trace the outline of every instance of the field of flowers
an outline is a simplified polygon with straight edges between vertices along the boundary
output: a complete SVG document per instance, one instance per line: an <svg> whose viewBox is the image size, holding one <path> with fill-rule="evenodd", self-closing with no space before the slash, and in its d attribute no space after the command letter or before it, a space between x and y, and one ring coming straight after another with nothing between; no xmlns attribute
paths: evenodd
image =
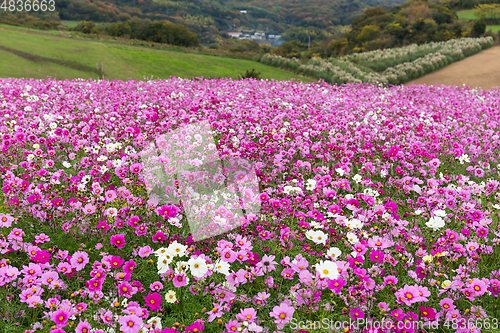
<svg viewBox="0 0 500 333"><path fill-rule="evenodd" d="M452 63L463 59L494 45L493 37L482 37L480 38L470 38L454 39L444 42L436 42L419 45L410 45L405 47L372 51L349 55L337 58L323 59L312 59L307 64L303 64L297 59L288 59L280 56L269 54L259 56L254 60L300 74L324 80L330 83L367 83L400 84L425 75Z"/></svg>
<svg viewBox="0 0 500 333"><path fill-rule="evenodd" d="M74 81L0 79L1 187L3 195L0 210L0 332L102 333L107 332L355 332L358 327L340 327L335 323L373 319L387 323L379 332L416 332L424 326L435 332L498 332L500 277L499 181L500 173L500 90L478 91L469 88L354 84L335 86L324 83L304 83L293 81L174 79L159 81ZM176 157L197 150L202 136L184 128L203 121L211 126L220 159L244 158L254 165L259 181L258 190L244 195L260 203L259 214L247 214L237 227L222 234L203 238L192 234L186 216L191 208L185 203L164 202L146 189L144 150L161 136L178 131ZM214 206L215 221L237 219L223 206Z"/></svg>

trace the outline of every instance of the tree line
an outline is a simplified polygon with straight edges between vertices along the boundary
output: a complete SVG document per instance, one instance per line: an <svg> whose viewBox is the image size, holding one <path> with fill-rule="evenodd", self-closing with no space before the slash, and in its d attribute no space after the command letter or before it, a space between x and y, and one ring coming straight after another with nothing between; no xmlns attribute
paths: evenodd
<svg viewBox="0 0 500 333"><path fill-rule="evenodd" d="M179 46L190 47L196 47L200 45L199 41L196 34L183 25L179 24L173 24L170 22L156 22L144 23L132 19L119 23L112 23L106 26L103 30L97 27L95 23L91 21L82 21L71 30L91 34L99 34L103 32L107 35L114 37L123 37L157 43L161 43Z"/></svg>

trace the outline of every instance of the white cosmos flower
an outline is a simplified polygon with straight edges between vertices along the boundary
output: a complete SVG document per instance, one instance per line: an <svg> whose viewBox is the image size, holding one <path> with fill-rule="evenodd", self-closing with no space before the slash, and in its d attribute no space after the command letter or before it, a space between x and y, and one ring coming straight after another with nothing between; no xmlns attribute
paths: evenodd
<svg viewBox="0 0 500 333"><path fill-rule="evenodd" d="M213 266L213 270L219 273L221 273L227 276L230 274L230 263L223 261L219 259Z"/></svg>
<svg viewBox="0 0 500 333"><path fill-rule="evenodd" d="M167 254L168 250L166 249L168 248L162 247L160 248L153 253L157 256L161 256Z"/></svg>
<svg viewBox="0 0 500 333"><path fill-rule="evenodd" d="M351 229L360 229L362 228L364 224L358 219L351 219L353 220L348 220L345 225Z"/></svg>
<svg viewBox="0 0 500 333"><path fill-rule="evenodd" d="M309 179L308 181L307 179L307 184L306 188L307 190L311 190L311 191L315 189L316 187L317 181L313 179Z"/></svg>
<svg viewBox="0 0 500 333"><path fill-rule="evenodd" d="M188 261L188 265L190 266L190 270L193 276L198 278L202 278L208 271L208 268L205 259L199 257L195 259L191 258Z"/></svg>
<svg viewBox="0 0 500 333"><path fill-rule="evenodd" d="M64 167L69 168L71 167L71 163L70 163L66 161L65 161L62 163Z"/></svg>
<svg viewBox="0 0 500 333"><path fill-rule="evenodd" d="M352 179L357 183L361 182L362 178L362 176L358 174L356 174Z"/></svg>
<svg viewBox="0 0 500 333"><path fill-rule="evenodd" d="M215 216L214 218L214 222L219 225L226 225L227 220L224 218L220 216Z"/></svg>
<svg viewBox="0 0 500 333"><path fill-rule="evenodd" d="M433 217L431 217L427 223L426 221L426 226L433 229L435 231L436 231L445 226L445 222L441 217L437 216Z"/></svg>
<svg viewBox="0 0 500 333"><path fill-rule="evenodd" d="M147 321L147 324L151 325L151 328L160 329L161 331L162 327L161 318L156 316L151 318Z"/></svg>
<svg viewBox="0 0 500 333"><path fill-rule="evenodd" d="M334 170L336 171L336 172L340 174L340 176L343 176L345 172L343 169L339 168L338 168Z"/></svg>
<svg viewBox="0 0 500 333"><path fill-rule="evenodd" d="M170 224L179 228L182 227L182 224L181 224L179 219L177 218L169 218L168 221Z"/></svg>
<svg viewBox="0 0 500 333"><path fill-rule="evenodd" d="M169 245L168 250L168 252L174 255L174 256L178 256L180 257L184 256L187 249L187 246L184 245L179 243L176 241L173 242L173 243Z"/></svg>
<svg viewBox="0 0 500 333"><path fill-rule="evenodd" d="M310 226L313 228L322 228L322 225L320 223L313 221L310 223Z"/></svg>
<svg viewBox="0 0 500 333"><path fill-rule="evenodd" d="M322 261L319 263L315 265L316 269L320 274L321 279L322 278L328 278L332 280L338 278L339 274L337 265L334 262L326 260L328 261Z"/></svg>
<svg viewBox="0 0 500 333"><path fill-rule="evenodd" d="M340 257L342 253L340 249L336 247L331 247L327 252L327 256L334 260L336 260Z"/></svg>
<svg viewBox="0 0 500 333"><path fill-rule="evenodd" d="M444 217L447 215L445 211L443 210L436 210L433 212L435 216Z"/></svg>
<svg viewBox="0 0 500 333"><path fill-rule="evenodd" d="M357 236L353 233L352 232L348 232L346 235L347 240L352 244L355 244L359 242L359 240Z"/></svg>
<svg viewBox="0 0 500 333"><path fill-rule="evenodd" d="M306 233L306 237L311 240L316 244L326 244L327 238L327 236L323 231L319 230L308 230Z"/></svg>
<svg viewBox="0 0 500 333"><path fill-rule="evenodd" d="M116 208L112 207L108 208L105 212L105 215L108 216L116 217L118 213L118 210Z"/></svg>
<svg viewBox="0 0 500 333"><path fill-rule="evenodd" d="M290 194L290 193L293 189L293 187L291 186L285 186L283 190L285 192L283 193L289 194Z"/></svg>
<svg viewBox="0 0 500 333"><path fill-rule="evenodd" d="M171 290L170 290L166 293L165 298L168 304L169 303L175 303L177 300L175 291Z"/></svg>
<svg viewBox="0 0 500 333"><path fill-rule="evenodd" d="M158 274L162 274L166 273L169 269L169 264L172 262L173 258L174 257L167 253L167 254L160 256L157 263Z"/></svg>

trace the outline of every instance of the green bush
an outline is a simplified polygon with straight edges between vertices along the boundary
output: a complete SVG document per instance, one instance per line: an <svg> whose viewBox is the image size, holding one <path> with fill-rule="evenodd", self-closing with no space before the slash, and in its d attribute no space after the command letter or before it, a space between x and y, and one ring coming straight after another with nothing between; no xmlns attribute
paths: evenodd
<svg viewBox="0 0 500 333"><path fill-rule="evenodd" d="M240 79L253 78L259 80L261 79L261 74L260 72L256 72L254 68L250 71L247 70L245 74L239 76Z"/></svg>
<svg viewBox="0 0 500 333"><path fill-rule="evenodd" d="M483 19L479 19L481 20L476 21L473 28L475 32L479 35L483 35L485 32L486 28L486 24L484 20Z"/></svg>

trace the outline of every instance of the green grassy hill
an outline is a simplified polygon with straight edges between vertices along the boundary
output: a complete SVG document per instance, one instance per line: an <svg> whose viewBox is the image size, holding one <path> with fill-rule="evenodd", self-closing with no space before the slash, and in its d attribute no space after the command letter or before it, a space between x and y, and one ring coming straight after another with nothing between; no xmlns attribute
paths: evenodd
<svg viewBox="0 0 500 333"><path fill-rule="evenodd" d="M48 76L59 79L88 78L98 79L99 72L96 68L96 63L103 64L105 78L122 80L131 79L139 80L145 77L167 78L171 76L186 77L229 77L236 78L247 70L254 68L265 79L288 80L294 78L310 82L311 80L283 70L248 60L242 60L222 57L165 50L158 50L153 48L106 41L100 41L72 38L20 28L16 28L0 24L0 77L46 78Z"/></svg>

